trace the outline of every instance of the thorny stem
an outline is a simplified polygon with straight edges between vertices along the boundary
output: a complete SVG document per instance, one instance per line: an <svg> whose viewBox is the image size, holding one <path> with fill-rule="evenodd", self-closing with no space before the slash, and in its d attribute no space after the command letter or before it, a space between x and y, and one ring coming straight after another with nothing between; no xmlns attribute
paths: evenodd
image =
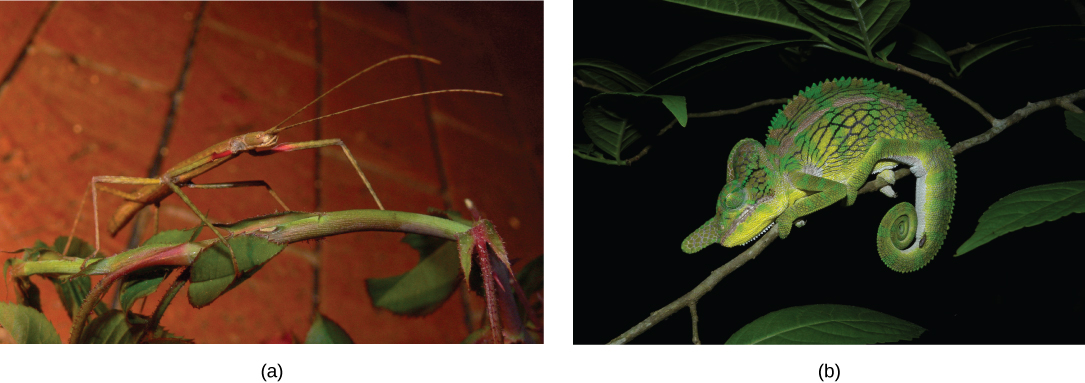
<svg viewBox="0 0 1085 383"><path fill-rule="evenodd" d="M451 220L415 213L367 209L320 213L284 212L254 218L223 226L234 235L247 234L263 238L275 243L284 244L359 231L391 231L420 234L455 240L458 234L467 232L471 227ZM145 266L190 266L200 251L216 243L216 239L172 245L145 246L95 261L84 269L80 266L85 259L61 256L59 260L24 262L14 265L12 269L13 276L18 277L40 274L104 274L108 275L92 289L74 317L70 342L78 342L91 310L114 282L126 274ZM485 277L485 281L492 283L492 277ZM488 266L488 259L482 262Z"/></svg>
<svg viewBox="0 0 1085 383"><path fill-rule="evenodd" d="M765 235L748 249L724 265L714 271L691 291L661 309L654 312L646 319L612 340L607 344L625 344L684 307L692 307L699 299L714 288L722 279L733 271L758 255L779 235L775 224ZM1071 102L1085 98L1085 89L1073 93L1034 103L1030 103L1003 119L991 119L992 128L981 134L957 143L950 149L955 156L972 147L985 143L1008 127L1018 122L1034 112L1054 106L1059 106L1076 113L1083 111ZM858 195L876 191L888 184L883 180L876 178L859 189ZM895 174L897 180L910 174L910 169L898 169Z"/></svg>
<svg viewBox="0 0 1085 383"><path fill-rule="evenodd" d="M271 214L244 220L228 225L217 225L230 231L232 236L247 234L280 244L286 244L360 231L387 231L420 234L456 241L458 234L467 232L472 227L451 220L422 214L384 210L360 209L322 213L288 212ZM159 254L144 246L108 257L92 260L82 272L86 275L110 274ZM83 259L74 257L57 257L60 259L17 263L12 268L12 276L19 277L40 274L72 275L80 272L80 265ZM195 242L171 255L170 261L172 266L190 266L200 249L209 247L219 240L216 238Z"/></svg>

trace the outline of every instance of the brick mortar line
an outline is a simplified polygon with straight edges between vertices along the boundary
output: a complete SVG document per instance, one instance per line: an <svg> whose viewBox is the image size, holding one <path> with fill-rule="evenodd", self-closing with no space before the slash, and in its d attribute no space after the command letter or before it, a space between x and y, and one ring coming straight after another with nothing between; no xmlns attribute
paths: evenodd
<svg viewBox="0 0 1085 383"><path fill-rule="evenodd" d="M146 79L130 73L124 72L110 65L101 62L95 61L87 57L70 52L64 50L47 43L41 42L27 47L28 54L43 53L53 57L63 58L81 67L90 69L100 74L109 76L120 79L129 83L138 89L154 92L165 92L169 90L167 86L156 81Z"/></svg>
<svg viewBox="0 0 1085 383"><path fill-rule="evenodd" d="M451 210L453 206L449 190L448 178L436 133L436 125L432 115L433 107L428 97L422 97L425 111L428 131L430 135L431 146L436 164L440 187L439 194L444 204L444 210ZM469 298L469 294L460 293L461 307L463 311L463 323L468 334L474 333L475 329ZM405 16L412 52L418 52L418 42L411 12L414 7L409 7ZM427 88L424 68L420 62L415 63L420 85L424 92ZM470 287L464 282L460 282L460 289L465 290Z"/></svg>
<svg viewBox="0 0 1085 383"><path fill-rule="evenodd" d="M196 14L193 19L192 31L187 44L182 61L181 68L176 84L170 94L170 104L155 153L147 173L147 177L157 177L160 173L164 157L164 151L168 146L178 110L183 99L185 84L190 73L197 39L207 6L207 2L201 2ZM127 245L129 249L137 247L140 241L143 221L145 216L141 211L132 224L131 234Z"/></svg>
<svg viewBox="0 0 1085 383"><path fill-rule="evenodd" d="M376 28L369 27L368 24L359 22L349 17L333 11L324 10L323 15L331 20L337 22L350 29L363 32L398 47L409 49L411 45L410 41L405 40L396 34L387 32Z"/></svg>
<svg viewBox="0 0 1085 383"><path fill-rule="evenodd" d="M271 53L295 62L311 67L315 68L317 64L313 58L303 53L295 51L284 46L277 45L273 42L231 26L222 22L209 17L206 21L206 26L210 29L237 40L266 50Z"/></svg>
<svg viewBox="0 0 1085 383"><path fill-rule="evenodd" d="M33 27L21 49L9 69L0 82L0 94L5 90L17 71L21 68L21 65L28 53L33 47L33 42L58 3L54 1L50 3Z"/></svg>

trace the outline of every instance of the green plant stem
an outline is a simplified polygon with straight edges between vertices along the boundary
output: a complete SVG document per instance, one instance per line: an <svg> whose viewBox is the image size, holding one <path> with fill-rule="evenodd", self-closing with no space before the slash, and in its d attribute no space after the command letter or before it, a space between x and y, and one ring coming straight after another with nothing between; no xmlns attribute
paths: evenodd
<svg viewBox="0 0 1085 383"><path fill-rule="evenodd" d="M362 209L322 213L286 212L252 218L229 225L221 225L235 235L253 235L277 243L284 244L361 231L388 231L420 234L453 240L460 234L469 230L470 226L452 220L416 213ZM29 261L16 261L12 266L12 274L17 277L41 274L73 275L79 273L83 258L65 257L57 260ZM127 266L144 262L156 252L140 251L144 246L108 257L89 261L82 275L96 275L111 274ZM199 252L217 242L216 238L196 242L172 255L170 266L190 266Z"/></svg>
<svg viewBox="0 0 1085 383"><path fill-rule="evenodd" d="M460 234L471 230L470 226L447 219L422 214L382 210L349 210L327 213L312 213L292 212L278 213L245 220L229 225L219 225L230 231L232 235L252 235L283 244L360 231L391 231L420 234L455 240ZM35 274L107 274L106 278L99 282L90 292L73 319L73 325L69 342L78 342L90 312L114 281L143 267L154 266L190 266L198 254L220 239L216 239L173 245L154 245L137 248L94 262L81 271L82 259L74 258L61 260L24 262L14 265L13 271L17 277ZM27 273L28 269L34 273Z"/></svg>

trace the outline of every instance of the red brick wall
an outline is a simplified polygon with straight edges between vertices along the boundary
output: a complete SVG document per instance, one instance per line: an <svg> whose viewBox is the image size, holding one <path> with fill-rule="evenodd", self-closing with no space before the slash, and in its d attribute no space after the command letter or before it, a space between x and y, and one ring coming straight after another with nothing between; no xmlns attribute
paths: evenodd
<svg viewBox="0 0 1085 383"><path fill-rule="evenodd" d="M519 267L542 253L542 3L323 3L242 3L208 3L201 19L191 63L164 160L166 167L229 137L271 127L314 98L321 68L325 90L357 71L390 56L413 52L442 60L440 65L401 59L366 74L324 99L320 114L414 92L452 88L472 88L505 93L504 98L462 93L408 99L336 116L322 122L321 138L341 138L355 155L387 209L420 212L432 207L464 211L463 198L471 198L498 227ZM0 92L0 249L13 250L66 235L90 178L96 175L145 176L156 153L200 3L59 3L50 10L47 3L0 3L0 73L13 75ZM364 279L400 274L415 265L418 256L393 233L358 233L330 238L320 244L292 245L252 278L205 309L191 309L184 300L175 301L162 322L167 329L204 343L256 343L290 333L302 339L310 323L314 294L319 295L319 310L345 327L356 342L457 342L479 325L482 301L472 294L457 294L436 312L424 318L403 318L373 308L364 290ZM195 180L201 183L261 179L272 185L292 210L327 211L377 207L339 148L335 147L258 157L242 156ZM217 221L227 222L275 211L279 205L261 188L188 191L193 202ZM163 229L191 227L199 221L177 197L165 199L160 220ZM51 287L35 278L42 290L44 311L66 342L70 322ZM281 133L280 142L314 140L317 129L307 124ZM103 234L102 249L109 255L123 250L131 229L126 227L116 239ZM103 226L121 199L102 194L99 207ZM94 225L84 217L76 235L92 241ZM13 287L9 283L4 301L14 301ZM318 111L307 110L294 120L314 117ZM148 299L147 312L158 302L159 293ZM26 54L16 67L16 59L26 46Z"/></svg>

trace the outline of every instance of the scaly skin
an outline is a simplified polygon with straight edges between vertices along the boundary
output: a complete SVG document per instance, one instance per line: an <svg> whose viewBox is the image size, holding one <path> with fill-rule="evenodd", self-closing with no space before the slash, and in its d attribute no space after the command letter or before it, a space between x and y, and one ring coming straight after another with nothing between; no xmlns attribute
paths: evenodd
<svg viewBox="0 0 1085 383"><path fill-rule="evenodd" d="M893 183L892 169L899 165L908 166L916 177L916 207L905 201L892 208L882 220L877 233L877 249L886 265L897 272L911 272L923 267L936 255L945 238L951 216L955 191L955 169L952 153L943 135L926 109L898 89L871 80L844 78L816 84L804 90L779 111L772 121L765 146L750 138L740 141L732 150L728 159L727 182L719 196L714 217L685 239L681 248L688 253L696 252L713 243L731 247L747 244L768 230L775 221L782 239L788 236L795 220L845 198L848 206L854 203L858 190L872 174ZM881 191L892 198L896 194L887 186Z"/></svg>

